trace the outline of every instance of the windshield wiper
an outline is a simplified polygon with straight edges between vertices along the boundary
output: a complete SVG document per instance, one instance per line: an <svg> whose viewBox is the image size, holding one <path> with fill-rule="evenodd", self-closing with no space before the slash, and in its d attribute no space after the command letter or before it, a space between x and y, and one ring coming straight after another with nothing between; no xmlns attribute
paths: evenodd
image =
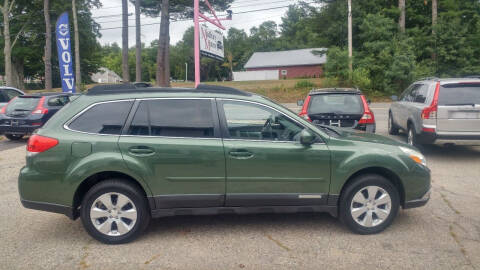
<svg viewBox="0 0 480 270"><path fill-rule="evenodd" d="M477 104L473 103L460 103L456 104L454 103L452 104L446 104L443 106L471 106L473 107Z"/></svg>
<svg viewBox="0 0 480 270"><path fill-rule="evenodd" d="M316 126L321 128L325 130L327 130L333 132L338 135L341 135L341 133L327 125L316 124Z"/></svg>

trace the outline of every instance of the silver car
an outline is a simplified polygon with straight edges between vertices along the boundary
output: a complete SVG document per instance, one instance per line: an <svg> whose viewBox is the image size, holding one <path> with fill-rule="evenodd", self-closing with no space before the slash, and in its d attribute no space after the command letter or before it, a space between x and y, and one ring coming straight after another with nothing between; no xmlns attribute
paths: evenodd
<svg viewBox="0 0 480 270"><path fill-rule="evenodd" d="M395 102L390 106L388 126L389 133L393 135L398 134L399 129L406 131L407 135L407 142L411 145L428 144L440 141L473 140L480 140L480 79L476 78L460 78L448 79L428 78L423 80L415 82L405 90L399 98L393 96L392 98Z"/></svg>
<svg viewBox="0 0 480 270"><path fill-rule="evenodd" d="M15 88L9 87L0 87L0 110L12 99L16 97L24 94L22 91Z"/></svg>

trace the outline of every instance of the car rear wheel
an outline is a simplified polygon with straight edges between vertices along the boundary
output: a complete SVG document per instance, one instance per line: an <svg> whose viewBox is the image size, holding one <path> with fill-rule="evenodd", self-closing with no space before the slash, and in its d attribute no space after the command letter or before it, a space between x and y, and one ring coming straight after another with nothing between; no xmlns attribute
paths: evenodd
<svg viewBox="0 0 480 270"><path fill-rule="evenodd" d="M24 136L25 135L9 134L5 134L5 137L12 141L16 141L21 140Z"/></svg>
<svg viewBox="0 0 480 270"><path fill-rule="evenodd" d="M81 216L82 222L87 232L94 238L106 244L118 244L130 242L140 235L142 231L146 228L150 220L150 215L148 211L148 204L144 195L138 188L131 184L127 180L117 179L110 179L99 183L94 186L88 191L83 200L81 210Z"/></svg>
<svg viewBox="0 0 480 270"><path fill-rule="evenodd" d="M393 117L391 113L389 113L388 126L388 131L390 135L397 135L399 131L398 127L396 127L395 123L394 125Z"/></svg>
<svg viewBox="0 0 480 270"><path fill-rule="evenodd" d="M391 224L398 212L399 204L399 197L398 192L394 185L382 176L370 174L357 177L343 192L340 201L340 219L354 232L360 234L373 234L381 232Z"/></svg>

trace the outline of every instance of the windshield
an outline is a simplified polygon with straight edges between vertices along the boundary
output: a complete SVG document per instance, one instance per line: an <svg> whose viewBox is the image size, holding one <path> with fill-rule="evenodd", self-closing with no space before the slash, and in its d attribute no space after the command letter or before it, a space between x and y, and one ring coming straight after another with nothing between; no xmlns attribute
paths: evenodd
<svg viewBox="0 0 480 270"><path fill-rule="evenodd" d="M363 114L363 108L362 101L360 95L354 94L322 94L318 95L312 95L309 106L308 114L325 114L329 113L344 114Z"/></svg>
<svg viewBox="0 0 480 270"><path fill-rule="evenodd" d="M19 96L11 101L8 105L6 109L7 114L11 113L15 111L30 111L34 110L37 106L40 98L38 97L27 97Z"/></svg>
<svg viewBox="0 0 480 270"><path fill-rule="evenodd" d="M439 105L467 105L480 104L480 83L476 84L451 84L443 85L440 89L439 97L438 102Z"/></svg>

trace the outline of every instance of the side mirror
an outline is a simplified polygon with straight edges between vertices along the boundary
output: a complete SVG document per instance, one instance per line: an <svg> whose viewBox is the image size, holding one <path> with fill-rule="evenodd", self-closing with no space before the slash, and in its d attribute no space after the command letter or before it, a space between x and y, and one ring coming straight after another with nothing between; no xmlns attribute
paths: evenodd
<svg viewBox="0 0 480 270"><path fill-rule="evenodd" d="M303 145L310 145L314 143L316 138L311 132L305 129L301 131L300 138L300 143Z"/></svg>
<svg viewBox="0 0 480 270"><path fill-rule="evenodd" d="M304 100L298 100L297 102L297 106L303 106L304 104Z"/></svg>
<svg viewBox="0 0 480 270"><path fill-rule="evenodd" d="M371 100L369 98L367 101L368 106L369 105L371 104Z"/></svg>
<svg viewBox="0 0 480 270"><path fill-rule="evenodd" d="M398 96L394 95L391 96L392 101L398 101Z"/></svg>

